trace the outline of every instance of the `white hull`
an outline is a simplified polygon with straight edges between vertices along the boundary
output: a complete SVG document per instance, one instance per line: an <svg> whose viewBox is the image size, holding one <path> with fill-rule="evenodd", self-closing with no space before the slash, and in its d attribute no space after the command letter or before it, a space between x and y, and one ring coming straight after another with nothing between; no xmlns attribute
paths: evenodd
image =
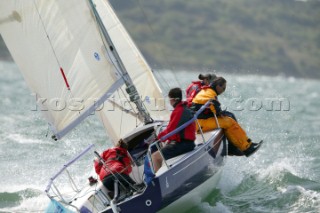
<svg viewBox="0 0 320 213"><path fill-rule="evenodd" d="M184 212L200 204L205 198L209 196L209 195L212 191L212 189L216 188L217 185L221 177L222 173L222 168L220 168L220 170L214 175L209 179L206 181L201 185L197 187L184 196L180 198L176 201L165 208L159 211L159 213L167 213L180 212Z"/></svg>

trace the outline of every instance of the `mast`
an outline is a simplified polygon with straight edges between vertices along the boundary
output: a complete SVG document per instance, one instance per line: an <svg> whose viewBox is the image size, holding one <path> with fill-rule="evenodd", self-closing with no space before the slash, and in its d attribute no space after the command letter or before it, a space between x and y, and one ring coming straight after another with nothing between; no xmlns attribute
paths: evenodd
<svg viewBox="0 0 320 213"><path fill-rule="evenodd" d="M116 63L115 65L117 69L120 73L121 77L124 81L126 86L126 91L128 94L131 102L133 102L136 106L138 111L137 115L139 119L139 120L143 120L144 124L150 123L154 121L153 120L145 107L141 98L128 73L126 68L123 63L121 58L118 53L113 43L111 38L102 21L98 12L97 11L95 6L92 0L89 0L89 2L96 20L99 28L107 44L111 54L112 54L115 59L114 63Z"/></svg>

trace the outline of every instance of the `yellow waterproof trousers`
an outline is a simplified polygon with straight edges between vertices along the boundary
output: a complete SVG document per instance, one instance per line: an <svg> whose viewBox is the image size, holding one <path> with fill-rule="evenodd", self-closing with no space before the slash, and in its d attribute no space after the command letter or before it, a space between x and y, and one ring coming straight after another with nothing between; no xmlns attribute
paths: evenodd
<svg viewBox="0 0 320 213"><path fill-rule="evenodd" d="M251 142L248 142L248 138L245 132L241 127L235 120L230 117L226 116L218 116L217 118L220 126L224 131L224 133L229 141L240 150L243 151L250 147ZM198 119L198 122L201 127L202 131L204 132L212 130L218 128L216 121L214 117L211 117L207 119ZM199 127L197 123L197 132L199 129Z"/></svg>

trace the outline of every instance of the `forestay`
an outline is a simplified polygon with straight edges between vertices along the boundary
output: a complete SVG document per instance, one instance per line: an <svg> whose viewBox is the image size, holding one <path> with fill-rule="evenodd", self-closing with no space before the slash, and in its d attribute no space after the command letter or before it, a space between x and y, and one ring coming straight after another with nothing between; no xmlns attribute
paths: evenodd
<svg viewBox="0 0 320 213"><path fill-rule="evenodd" d="M162 92L154 77L150 67L140 52L114 12L111 5L108 1L94 1L96 4L96 8L108 33L112 40L114 46L120 57L122 62L130 76L138 92L141 97L146 108L153 119L160 120L167 119L168 113L165 106L165 103ZM114 140L126 134L141 123L134 114L135 113L134 108L130 106L128 99L124 97L125 92L123 87L113 95L112 103L108 102L106 106L99 112L99 114L109 134Z"/></svg>
<svg viewBox="0 0 320 213"><path fill-rule="evenodd" d="M99 114L110 136L116 140L131 129L133 125L139 124L134 113L135 106L131 103L122 99L128 100L122 76L111 52L102 35L101 30L98 26L89 1L81 0L17 0L13 1L2 1L0 6L0 32L11 54L36 98L39 106L38 110L43 112L55 136L61 138L99 107ZM163 102L161 91L156 82L148 65L124 29L107 1L96 0L94 3L111 38L126 68L152 117L157 119L162 118L166 115ZM100 106L107 98L112 98L105 104ZM126 128L119 128L125 122ZM127 109L130 113L122 109Z"/></svg>

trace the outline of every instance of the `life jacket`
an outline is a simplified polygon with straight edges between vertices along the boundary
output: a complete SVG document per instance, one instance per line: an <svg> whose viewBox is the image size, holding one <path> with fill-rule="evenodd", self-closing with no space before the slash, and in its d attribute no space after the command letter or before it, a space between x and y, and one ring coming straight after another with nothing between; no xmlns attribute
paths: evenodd
<svg viewBox="0 0 320 213"><path fill-rule="evenodd" d="M189 108L192 104L192 101L193 99L201 89L203 85L203 82L201 81L192 81L192 83L187 87L186 92L186 97L187 105Z"/></svg>
<svg viewBox="0 0 320 213"><path fill-rule="evenodd" d="M161 138L167 134L171 132L193 118L193 112L187 107L185 102L180 102L175 107L171 114L169 123L166 129L159 133L158 135L158 139L162 140ZM179 142L184 141L189 142L187 141L193 142L195 139L195 133L196 129L195 122L193 122L179 132L167 138L167 140Z"/></svg>
<svg viewBox="0 0 320 213"><path fill-rule="evenodd" d="M120 162L125 165L124 161L122 160L126 157L128 157L122 153L119 149L114 150L116 151L116 156L112 158L108 158L106 162L106 163L110 161L115 160Z"/></svg>
<svg viewBox="0 0 320 213"><path fill-rule="evenodd" d="M119 147L114 147L103 152L101 156L105 161L105 165L106 164L108 168L103 168L105 167L95 161L95 170L97 174L99 174L100 179L103 180L103 178L113 173L120 173L129 174L132 170L131 164L131 160L127 154L127 150Z"/></svg>
<svg viewBox="0 0 320 213"><path fill-rule="evenodd" d="M218 98L216 92L211 85L207 86L203 86L202 88L202 92L196 97L195 98L190 108L191 109L196 112L197 111L210 99L213 105L213 109L211 105L205 109L198 115L198 119L206 119L212 117L214 117L214 112L218 115L221 111L220 102L219 104Z"/></svg>
<svg viewBox="0 0 320 213"><path fill-rule="evenodd" d="M182 102L183 110L180 120L177 127L179 127L193 118L194 112L188 107L186 102ZM184 129L185 130L179 132L179 134L180 140L189 141L193 141L195 140L194 135L194 134L189 135L191 134L189 133L193 131L192 130L193 126L195 126L193 122L192 125L190 125Z"/></svg>

